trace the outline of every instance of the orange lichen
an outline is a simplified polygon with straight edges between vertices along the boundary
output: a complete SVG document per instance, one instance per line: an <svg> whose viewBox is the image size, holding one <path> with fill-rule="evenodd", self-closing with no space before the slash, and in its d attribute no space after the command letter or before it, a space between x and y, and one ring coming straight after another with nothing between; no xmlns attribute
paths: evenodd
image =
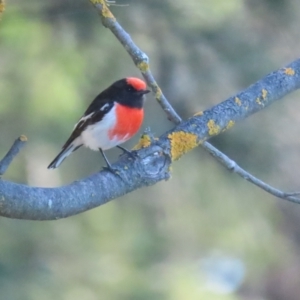
<svg viewBox="0 0 300 300"><path fill-rule="evenodd" d="M151 145L151 139L149 135L145 134L143 134L140 139L138 143L138 144L133 147L133 150L137 150L143 148L145 148Z"/></svg>
<svg viewBox="0 0 300 300"><path fill-rule="evenodd" d="M169 134L168 137L170 141L171 150L170 148L171 157L172 161L178 160L180 157L186 153L199 145L199 143L197 135L191 133L187 133L183 131L177 131L179 132L174 132Z"/></svg>
<svg viewBox="0 0 300 300"><path fill-rule="evenodd" d="M216 134L220 133L221 130L219 125L216 125L214 120L209 120L207 124L209 130L208 134L212 136L213 135L218 135Z"/></svg>
<svg viewBox="0 0 300 300"><path fill-rule="evenodd" d="M196 113L195 112L194 116L202 116L204 114L203 111L200 111Z"/></svg>
<svg viewBox="0 0 300 300"><path fill-rule="evenodd" d="M284 71L285 74L288 75L292 76L296 74L295 73L294 69L290 68L285 68Z"/></svg>
<svg viewBox="0 0 300 300"><path fill-rule="evenodd" d="M235 97L235 102L238 106L242 106L240 105L242 104L240 99L237 97Z"/></svg>

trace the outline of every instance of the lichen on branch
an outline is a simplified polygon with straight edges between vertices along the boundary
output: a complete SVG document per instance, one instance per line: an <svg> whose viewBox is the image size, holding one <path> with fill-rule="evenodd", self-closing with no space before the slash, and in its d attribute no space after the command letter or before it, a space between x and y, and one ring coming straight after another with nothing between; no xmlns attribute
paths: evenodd
<svg viewBox="0 0 300 300"><path fill-rule="evenodd" d="M5 9L5 0L0 0L0 18L1 20L1 16Z"/></svg>

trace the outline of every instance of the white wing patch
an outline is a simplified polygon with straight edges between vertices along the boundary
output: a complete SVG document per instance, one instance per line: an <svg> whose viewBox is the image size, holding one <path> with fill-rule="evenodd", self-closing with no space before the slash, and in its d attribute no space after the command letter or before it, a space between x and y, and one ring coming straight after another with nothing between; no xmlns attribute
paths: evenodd
<svg viewBox="0 0 300 300"><path fill-rule="evenodd" d="M83 117L75 124L74 129L76 128L79 123L88 119L92 117L92 115L96 112L93 112L88 115Z"/></svg>
<svg viewBox="0 0 300 300"><path fill-rule="evenodd" d="M107 103L101 107L100 110L100 111L104 111L108 106L109 108L109 104Z"/></svg>

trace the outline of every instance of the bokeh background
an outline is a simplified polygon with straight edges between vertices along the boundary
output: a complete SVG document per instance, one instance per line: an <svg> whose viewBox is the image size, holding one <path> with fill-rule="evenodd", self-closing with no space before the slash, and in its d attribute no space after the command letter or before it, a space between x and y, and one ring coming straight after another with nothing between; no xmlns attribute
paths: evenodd
<svg viewBox="0 0 300 300"><path fill-rule="evenodd" d="M173 165L172 179L134 192L91 211L64 220L40 222L0 219L0 298L4 300L97 300L197 299L299 300L300 291L300 206L279 200L227 171L199 147ZM70 0L32 1L8 0L0 25L0 157L4 155L15 139L24 133L29 139L26 147L15 160L5 175L5 179L36 186L59 186L87 176L98 171L103 163L99 154L86 149L81 149L68 158L58 170L50 171L45 168L58 152L76 122L92 99L113 81L126 76L140 76L127 53L109 30L102 27L99 17L88 0ZM300 42L300 2L292 0L164 0L117 0L122 6L111 6L113 13L135 41L150 56L152 71L167 97L183 118L210 107L243 89L268 73L294 60L299 56ZM300 189L299 92L295 92L263 111L238 124L229 131L210 141L250 172L278 188L289 191ZM157 137L172 126L150 94L147 101L144 128L149 127ZM119 151L112 150L107 153L112 162L118 159ZM129 148L137 144L138 136L125 145Z"/></svg>

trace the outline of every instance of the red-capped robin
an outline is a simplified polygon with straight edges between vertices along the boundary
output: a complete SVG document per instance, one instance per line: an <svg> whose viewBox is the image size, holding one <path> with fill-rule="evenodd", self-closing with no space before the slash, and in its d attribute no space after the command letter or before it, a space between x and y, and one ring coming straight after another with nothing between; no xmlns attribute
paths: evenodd
<svg viewBox="0 0 300 300"><path fill-rule="evenodd" d="M126 152L130 152L119 145L125 142L135 135L140 128L143 120L144 113L143 106L146 94L150 92L146 87L145 82L135 77L128 77L117 81L99 94L92 102L85 112L81 119L77 122L71 135L62 148L62 150L50 164L47 169L53 169L58 167L66 157L83 145L93 150L99 150L106 162L109 169L112 169L111 165L105 155L103 151L115 147L119 148Z"/></svg>

